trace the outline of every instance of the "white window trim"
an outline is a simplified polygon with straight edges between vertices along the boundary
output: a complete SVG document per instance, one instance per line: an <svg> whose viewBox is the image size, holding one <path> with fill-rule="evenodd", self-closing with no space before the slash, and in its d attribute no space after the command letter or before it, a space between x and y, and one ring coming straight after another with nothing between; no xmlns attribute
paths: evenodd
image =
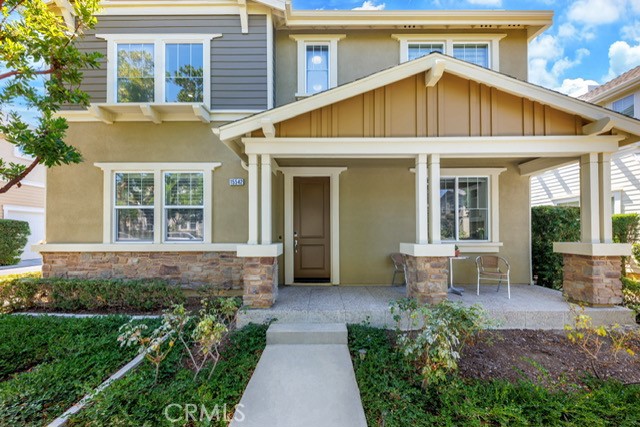
<svg viewBox="0 0 640 427"><path fill-rule="evenodd" d="M116 94L117 76L117 44L134 43L154 44L154 80L155 86L153 104L166 104L165 99L165 45L169 43L190 43L203 45L203 101L183 104L203 104L207 106L211 106L211 40L222 36L222 34L184 34L97 34L96 37L107 41L107 103L122 104L137 104L135 103L118 103Z"/></svg>
<svg viewBox="0 0 640 427"><path fill-rule="evenodd" d="M323 35L295 34L290 36L291 39L297 42L297 77L298 81L296 97L300 98L310 96L306 90L306 47L309 45L325 45L329 47L329 85L328 89L335 88L338 84L338 42L347 36L345 34Z"/></svg>
<svg viewBox="0 0 640 427"><path fill-rule="evenodd" d="M420 43L440 43L444 45L444 54L453 56L453 48L454 44L487 44L489 52L489 68L499 72L499 43L507 34L445 34L441 35L433 34L393 34L390 36L400 42L400 63L408 62L408 52L409 44Z"/></svg>
<svg viewBox="0 0 640 427"><path fill-rule="evenodd" d="M162 209L163 213L162 222L163 226L162 235L163 243L173 244L178 243L186 243L174 240L168 240L167 226L168 222L167 209L203 209L203 227L204 231L203 236L203 241L208 229L211 227L210 224L207 224L204 219L206 210L205 198L203 193L203 205L167 205L165 186L167 174L184 173L201 173L203 176L203 191L207 191L204 187L204 181L206 173L205 171L184 170L175 170L163 170L161 174L162 182ZM201 243L201 241L188 242L187 243Z"/></svg>
<svg viewBox="0 0 640 427"><path fill-rule="evenodd" d="M624 207L623 200L624 190L622 189L615 189L611 191L613 205L612 214L623 214L624 212Z"/></svg>
<svg viewBox="0 0 640 427"><path fill-rule="evenodd" d="M212 172L223 163L218 162L208 162L206 163L94 163L95 166L103 170L104 174L103 185L103 244L128 245L159 245L188 244L184 242L171 242L165 241L163 226L164 226L164 196L159 191L163 192L164 172L204 172L203 190L204 194L204 235L203 241L196 241L187 243L192 245L205 244L211 244L213 239L212 226L212 191L213 185ZM114 176L116 172L135 173L145 172L154 174L154 242L145 241L135 242L120 242L116 240L116 229L114 221L114 207L115 203Z"/></svg>

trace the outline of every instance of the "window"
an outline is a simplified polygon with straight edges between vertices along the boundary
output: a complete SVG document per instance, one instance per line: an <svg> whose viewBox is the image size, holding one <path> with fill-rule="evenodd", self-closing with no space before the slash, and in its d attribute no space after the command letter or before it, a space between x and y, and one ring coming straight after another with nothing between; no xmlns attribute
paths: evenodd
<svg viewBox="0 0 640 427"><path fill-rule="evenodd" d="M14 145L14 155L15 157L27 160L35 160L35 157L31 155L25 153L22 148L16 145Z"/></svg>
<svg viewBox="0 0 640 427"><path fill-rule="evenodd" d="M166 241L203 241L204 202L203 172L182 173L165 172L164 180L165 237Z"/></svg>
<svg viewBox="0 0 640 427"><path fill-rule="evenodd" d="M291 35L290 37L297 42L298 83L296 96L300 97L312 95L332 88L338 85L337 79L338 41L345 37L345 35Z"/></svg>
<svg viewBox="0 0 640 427"><path fill-rule="evenodd" d="M222 164L215 163L96 163L105 173L105 198L103 243L192 243L203 242L210 243L212 239L211 225L212 193L212 177L210 172Z"/></svg>
<svg viewBox="0 0 640 427"><path fill-rule="evenodd" d="M635 95L630 95L626 97L616 101L612 103L612 110L620 113L630 117L634 117L634 101Z"/></svg>
<svg viewBox="0 0 640 427"><path fill-rule="evenodd" d="M129 34L96 35L107 40L109 65L107 75L107 102L124 103L199 103L210 104L210 60L211 40L222 35L183 34L177 35Z"/></svg>
<svg viewBox="0 0 640 427"><path fill-rule="evenodd" d="M506 36L503 34L482 34L466 35L458 34L446 35L444 39L438 39L435 35L396 34L391 36L400 42L400 62L404 62L416 59L434 52L440 52L468 62L476 64L486 68L491 68L495 70L499 70L499 41Z"/></svg>
<svg viewBox="0 0 640 427"><path fill-rule="evenodd" d="M440 179L441 194L441 235L443 240L460 241L489 241L489 179L485 177L448 177Z"/></svg>

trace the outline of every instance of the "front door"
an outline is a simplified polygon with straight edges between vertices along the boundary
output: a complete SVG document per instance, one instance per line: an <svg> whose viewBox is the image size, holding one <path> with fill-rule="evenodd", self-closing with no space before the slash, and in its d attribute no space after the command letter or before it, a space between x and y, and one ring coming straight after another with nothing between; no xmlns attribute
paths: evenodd
<svg viewBox="0 0 640 427"><path fill-rule="evenodd" d="M330 177L294 177L294 282L330 282Z"/></svg>

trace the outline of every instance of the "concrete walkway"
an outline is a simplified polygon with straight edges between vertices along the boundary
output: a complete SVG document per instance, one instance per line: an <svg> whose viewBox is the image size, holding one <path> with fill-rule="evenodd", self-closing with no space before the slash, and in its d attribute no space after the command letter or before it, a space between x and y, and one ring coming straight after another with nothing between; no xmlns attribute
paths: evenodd
<svg viewBox="0 0 640 427"><path fill-rule="evenodd" d="M42 272L42 259L39 258L37 259L24 260L19 263L15 265L7 266L0 266L0 276L4 276L8 275L19 274L34 272Z"/></svg>
<svg viewBox="0 0 640 427"><path fill-rule="evenodd" d="M267 346L246 389L230 427L367 427L366 420L347 345L347 330L345 324L272 324L267 333Z"/></svg>

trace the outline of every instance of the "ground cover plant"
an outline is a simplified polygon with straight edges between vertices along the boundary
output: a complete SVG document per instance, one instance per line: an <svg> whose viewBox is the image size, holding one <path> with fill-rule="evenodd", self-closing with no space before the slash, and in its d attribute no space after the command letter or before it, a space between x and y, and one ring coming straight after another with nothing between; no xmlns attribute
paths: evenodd
<svg viewBox="0 0 640 427"><path fill-rule="evenodd" d="M69 426L174 426L178 425L201 426L227 426L252 374L266 344L266 333L267 325L250 325L240 330L233 331L220 349L220 356L215 369L210 375L207 371L212 364L211 360L203 370L208 374L196 376L190 357L183 346L176 345L176 350L169 353L159 367L157 380L155 374L155 367L148 362L97 396L94 402L70 420Z"/></svg>
<svg viewBox="0 0 640 427"><path fill-rule="evenodd" d="M134 357L136 352L132 349L121 348L116 341L119 327L130 319L122 316L111 316L99 318L83 318L35 317L15 315L0 315L0 426L40 426L53 420ZM154 326L157 320L138 321Z"/></svg>
<svg viewBox="0 0 640 427"><path fill-rule="evenodd" d="M618 360L617 364L632 365L621 368L608 379L598 379L581 368L589 369L588 356L568 340L563 332L535 331L488 331L472 345L465 347L460 358L458 374L449 374L446 381L425 385L420 370L397 349L395 333L362 325L349 325L349 345L369 427L442 426L632 426L640 424L640 385L626 384L613 379L617 375L628 379L639 373L639 367L626 360ZM560 363L553 365L555 359L560 359Z"/></svg>

